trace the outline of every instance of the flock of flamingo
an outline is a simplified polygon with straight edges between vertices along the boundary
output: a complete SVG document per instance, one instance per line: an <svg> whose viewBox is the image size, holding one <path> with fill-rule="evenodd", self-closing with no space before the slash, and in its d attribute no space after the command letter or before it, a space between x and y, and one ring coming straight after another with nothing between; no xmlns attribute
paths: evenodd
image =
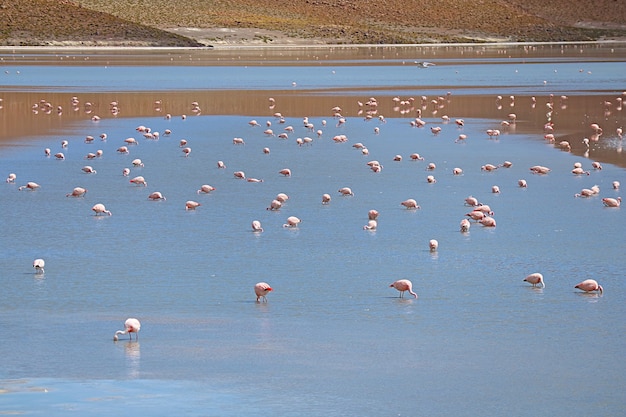
<svg viewBox="0 0 626 417"><path fill-rule="evenodd" d="M496 227L493 209L469 195L463 204L472 208L459 223L461 233L466 233L471 229L472 221L486 227ZM398 297L403 298L405 292L418 299L411 282L407 279L400 279L388 285L400 292ZM267 295L274 289L266 282L259 282L253 287L257 302L267 302ZM140 327L139 319L129 318L125 323L125 329L115 332L114 341L122 334L138 334ZM267 120L263 135L285 139L296 129L292 126L285 126L282 133L276 135L272 129L272 122ZM585 292L603 292L603 287L591 278L578 283L575 287ZM316 129L306 116L303 120L303 127L315 137L322 138L327 121L322 121L322 128ZM290 196L280 192L270 203L266 210L278 211ZM368 222L363 226L364 230L376 231L379 212L373 209L368 212ZM145 126L138 126L135 130L147 140L157 140L161 134ZM331 112L338 128L344 126L347 120L340 107L334 107ZM523 279L532 285L546 287L542 273L533 273ZM135 138L127 138L115 152L128 155L129 147L139 144ZM376 117L381 124L375 127L373 133L378 135L385 118L374 111L367 110L365 121ZM486 164L481 167L483 172L512 167L512 162L506 161L498 165ZM112 215L103 203L96 203L92 208L95 216ZM600 193L599 187L595 186L577 193L575 197L593 197ZM410 198L398 203L408 210L419 210L420 206L415 199ZM302 220L295 216L289 216L282 227L289 228L298 228ZM546 141L555 141L554 126L549 121L544 127ZM530 173L538 175L550 174L551 168L537 165L529 168ZM427 123L421 119L421 112L418 107L416 117L410 121L410 127L421 128ZM608 207L620 207L621 198L604 197L601 202ZM88 191L83 187L76 187L65 197L83 198ZM189 157L193 149L184 138L179 143L183 157ZM234 178L254 182L263 182L263 179L247 177L244 171L234 171ZM147 188L148 182L142 175L128 179L131 184ZM370 160L365 164L376 174L384 169L380 161ZM590 171L584 169L580 163L576 163L572 170L572 175L590 175ZM61 160L67 158L62 151L53 154L47 147L44 151L45 156ZM256 219L250 222L253 233L262 233L264 229L260 221ZM44 259L36 259L33 264L37 274L44 274ZM189 200L184 203L185 210L195 210L203 204L194 200ZM359 107L366 106L370 109L376 109L378 102L373 96L365 103L358 102ZM41 186L32 180L17 189L35 191ZM369 151L363 143L358 142L351 146L365 156L369 155ZM202 184L196 194L207 194L216 190L212 185ZM516 115L512 113L501 124L504 129L516 123ZM298 146L310 145L315 139L309 136L295 140ZM104 155L102 149L84 156L86 160L96 160ZM342 187L336 191L342 196L355 196L350 187ZM158 190L147 195L150 200L167 200ZM331 137L335 143L348 142L348 137L342 133ZM497 139L501 132L497 129L490 129L485 132L490 139ZM325 192L321 197L321 205L331 204L331 194ZM430 251L437 252L439 245L436 239L432 239L428 242ZM98 173L91 165L86 165L81 170L86 174L93 175ZM603 133L601 127L595 123L590 126L595 136ZM290 177L293 173L288 167L278 170L279 175ZM244 146L245 142L243 138L236 137L232 140L233 146ZM132 161L132 167L143 167L145 162L137 158ZM274 113L279 125L285 124L286 120L282 114ZM17 179L16 173L9 173L6 183L15 183ZM419 153L413 153L408 157L414 161L425 160ZM442 130L440 126L434 126L429 129L434 136L438 135ZM430 162L425 169L431 173L436 170L436 165ZM455 124L461 129L465 123L463 119L454 119ZM124 167L120 175L129 176L132 168ZM248 123L253 129L262 125L254 119ZM463 170L456 166L452 171L453 175L462 175ZM467 141L467 134L460 134L455 142ZM558 146L565 150L572 149L568 143L562 142ZM601 164L593 161L592 170L602 170ZM217 169L226 169L226 164L222 161L217 161ZM427 176L427 181L434 184L437 180L433 174ZM521 178L518 182L519 187L527 187L527 181ZM85 143L94 143L94 136L86 136ZM441 97L431 102L434 106L446 99ZM492 193L500 193L499 186L492 186ZM430 103L422 96L422 109ZM109 136L103 132L99 138L105 142ZM452 120L447 116L442 116L442 124ZM70 145L65 139L60 145L64 149ZM402 155L395 155L393 161L402 161ZM613 181L613 188L619 190L619 181ZM615 133L622 139L622 129L618 128ZM275 100L270 97L270 109L275 105ZM264 147L263 154L270 154L270 148ZM170 136L173 132L165 130L163 136ZM193 109L199 110L199 104L194 102ZM116 109L118 104L111 102L111 108ZM502 102L502 97L497 96L496 103ZM408 99L407 103L412 103L414 99ZM588 145L588 138L582 141ZM73 98L75 104L79 99ZM400 98L394 98L398 103ZM50 106L46 103L39 105Z"/></svg>

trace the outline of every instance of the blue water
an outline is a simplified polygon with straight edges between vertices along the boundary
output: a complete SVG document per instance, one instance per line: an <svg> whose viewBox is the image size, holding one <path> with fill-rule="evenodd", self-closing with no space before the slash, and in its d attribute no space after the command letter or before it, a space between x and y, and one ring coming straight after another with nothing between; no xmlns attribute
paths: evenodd
<svg viewBox="0 0 626 417"><path fill-rule="evenodd" d="M367 121L346 108L347 123L339 128L332 116L309 118L323 133L321 138L302 127L302 109L282 110L287 122L281 126L271 113L236 115L210 114L186 117L119 117L68 123L44 136L14 139L20 146L1 148L0 173L16 172L16 183L0 185L0 324L4 338L0 346L0 411L35 415L108 415L112 412L152 415L241 416L462 416L493 415L617 416L626 413L625 312L624 208L604 208L600 198L623 195L611 187L612 180L626 184L624 168L610 164L579 178L569 172L576 160L591 170L591 159L560 151L542 139L541 125L503 133L498 140L489 140L484 131L499 127L500 119L466 119L464 128L425 115L427 128L411 128L411 116L387 115L387 122ZM179 89L267 89L268 96L295 80L312 89L358 87L365 98L378 95L367 86L402 88L409 80L408 71L456 93L469 85L486 87L506 97L521 88L542 95L547 68L571 74L553 93L624 90L623 62L594 63L589 85L578 82L578 66L555 59L550 64L470 65L455 68L361 65L336 78L344 69L308 66L263 68L211 67L154 67L137 79L136 68L50 67L35 85L30 74L42 74L42 67L18 65L21 73L1 78L12 88L77 92ZM471 209L462 203L470 194L492 207L498 227L488 228L473 223L469 233L459 233L459 222ZM128 316L143 322L138 341L111 341ZM268 136L247 124L249 120L270 121L278 134L286 124L296 128L287 141ZM411 279L420 298L401 298L389 284L399 278ZM573 286L590 277L605 287L603 296L581 293ZM255 303L253 285L266 280L273 288L266 303ZM70 140L63 162L43 156L44 147L61 152L60 139ZM522 278L533 272L544 273L546 289L531 288ZM363 231L369 209L380 211L378 231ZM279 212L265 210L279 191L291 196ZM145 139L134 129L142 124L162 133L158 141ZM597 183L601 195L583 200L573 195ZM115 153L127 136L139 139L126 156ZM514 166L487 173L480 166L507 160ZM553 171L541 177L528 172L531 165L548 165ZM410 212L399 204L407 198L416 198L422 209ZM92 205L103 202L113 216L93 216ZM106 132L109 140L84 144L85 135ZM35 274L31 265L34 258L46 259L45 274ZM234 170L265 181L253 184L233 178ZM89 189L84 198L65 198L76 185ZM281 226L293 214L303 220L296 230ZM193 152L185 159L177 142L186 138ZM37 191L17 191L29 180L42 185ZM136 174L146 177L147 188L128 183ZM375 158L384 170L374 174L365 163ZM203 183L217 188L208 196L195 193ZM102 148L104 157L87 162L83 156ZM312 136L312 146L297 146L295 137ZM151 191L161 191L167 201L148 201ZM202 203L195 212L184 210L187 199ZM252 233L250 222L260 219L265 232ZM366 157L351 145L362 141L371 153ZM336 190L351 186L355 196L343 197ZM530 106L530 97L520 96L515 106ZM428 240L439 240L438 252L429 252ZM347 134L347 143L332 142L335 134ZM83 165L93 165L98 174L83 174ZM277 174L282 167L293 170L290 179ZM416 151L426 158L418 163L408 158ZM438 137L430 133L431 124L443 127ZM144 168L131 167L133 158L142 158ZM333 196L329 205L320 204L324 192ZM465 143L453 142L460 132L468 135ZM243 137L246 145L232 145L233 137ZM529 182L526 190L516 186L521 177ZM432 173L424 170L430 161L438 165ZM451 175L455 166L465 170L462 176ZM132 169L129 178L121 175L124 166ZM499 185L501 194L491 194L491 185ZM217 160L224 160L227 169L217 169ZM425 182L430 173L438 183Z"/></svg>

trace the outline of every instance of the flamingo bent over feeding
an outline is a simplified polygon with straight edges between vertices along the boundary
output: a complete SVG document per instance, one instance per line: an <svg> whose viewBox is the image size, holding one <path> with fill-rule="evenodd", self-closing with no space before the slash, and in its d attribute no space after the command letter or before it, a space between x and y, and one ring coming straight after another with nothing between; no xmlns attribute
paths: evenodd
<svg viewBox="0 0 626 417"><path fill-rule="evenodd" d="M401 292L399 298L403 298L405 290L406 291L407 291L413 296L414 296L417 300L418 296L415 292L412 291L412 283L410 280L406 279L402 279L396 281L389 285L389 287L393 287L397 290Z"/></svg>
<svg viewBox="0 0 626 417"><path fill-rule="evenodd" d="M535 287L539 284L541 284L543 288L545 288L545 284L542 273L533 273L529 275L523 280L523 281L531 283L533 287Z"/></svg>
<svg viewBox="0 0 626 417"><path fill-rule="evenodd" d="M255 283L254 290L257 297L256 301L258 302L263 301L263 302L267 302L267 300L266 295L273 290L270 286L270 285L264 282L260 282L256 284Z"/></svg>
<svg viewBox="0 0 626 417"><path fill-rule="evenodd" d="M118 330L115 334L113 340L118 341L119 340L118 335L125 334L129 335L130 340L132 340L132 333L136 333L136 340L138 340L138 332L140 331L141 325L138 319L134 318L128 318L125 322L124 327L125 325L125 330Z"/></svg>

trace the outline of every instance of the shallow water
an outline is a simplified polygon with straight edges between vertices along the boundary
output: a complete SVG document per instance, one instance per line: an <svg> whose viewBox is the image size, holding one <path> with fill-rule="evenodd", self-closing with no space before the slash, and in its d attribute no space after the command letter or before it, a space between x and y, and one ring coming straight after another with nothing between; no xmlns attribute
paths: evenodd
<svg viewBox="0 0 626 417"><path fill-rule="evenodd" d="M626 119L616 100L625 89L625 55L620 46L566 48L567 55L523 48L489 49L487 56L462 50L387 49L327 51L326 63L315 62L319 51L251 51L236 65L221 65L241 52L219 52L213 61L202 52L187 65L168 63L169 53L155 53L136 66L112 51L104 55L87 52L89 65L61 65L47 54L13 58L2 77L3 121L0 173L16 172L16 183L0 186L1 233L0 238L0 321L5 337L0 347L0 408L5 412L96 415L132 410L154 415L424 415L621 415L626 410L624 350L624 209L604 208L600 198L621 196L610 184L616 180L626 185L625 162L616 130ZM471 209L462 203L471 194L494 210L497 228L473 224L469 233L459 233L459 222ZM139 341L111 340L128 316L142 321ZM544 139L543 126L549 118L555 122L557 138L570 140L573 152L565 152ZM249 120L270 121L276 134L289 124L296 130L285 140L263 135L264 127L249 127ZM401 299L389 283L400 278L410 278L419 297ZM573 286L587 277L597 279L606 290L602 296L580 293ZM252 286L266 280L274 288L266 303L256 303ZM548 287L539 290L522 281L530 272L542 272ZM70 142L62 162L43 156L44 147L58 153L62 138ZM363 231L369 209L380 211L378 231ZM279 191L291 196L279 212L265 210ZM380 110L365 122L366 108L356 104L377 97ZM145 139L134 129L142 124L162 133L159 140ZM126 156L115 153L127 136L139 139ZM485 173L480 166L507 160L514 166ZM573 195L598 183L600 195L577 199ZM54 104L51 114L30 108L42 98ZM35 274L30 264L36 257L46 259L45 274ZM92 205L104 202L113 216L93 216ZM348 121L339 128L330 108L339 105ZM553 170L543 177L528 172L531 165L547 165ZM281 227L292 214L304 220L297 230ZM438 63L435 67L416 69L410 56ZM65 198L76 185L89 189L84 198ZM305 115L324 134L320 137L302 127ZM233 178L237 169L264 182L251 183ZM399 203L415 197L422 209L410 212ZM577 160L591 173L578 177L569 172ZM381 173L372 173L365 162L376 159L384 165ZM148 187L134 186L127 181L138 174L146 177ZM441 121L443 115L466 120L462 128ZM186 159L177 143L185 137L193 151ZM419 107L427 127L410 127ZM29 180L42 186L34 192L16 190ZM499 124L513 111L518 117L513 128ZM195 194L202 183L217 187L210 195ZM167 201L148 201L148 193L161 190ZM120 114L114 117L108 112L110 100L119 101ZM601 123L605 133L594 139L590 124ZM252 233L250 221L260 219L265 232ZM312 146L297 146L295 137L313 137ZM104 156L87 162L84 155L102 148ZM362 141L371 153L366 157L351 145ZM392 97L417 98L411 105L399 105ZM195 211L184 210L187 199L203 204ZM499 139L488 139L486 129L502 129ZM355 196L340 197L338 188L350 186ZM440 250L430 253L427 241L437 238ZM91 176L80 171L88 163L98 171ZM68 99L75 95L82 103L73 111ZM550 116L545 106L552 93L555 105ZM332 194L330 205L321 205L322 193ZM414 151L426 157L423 162L408 159ZM331 140L337 134L348 135L345 144ZM145 167L131 167L132 159L141 157ZM281 168L292 168L292 177L278 175ZM603 170L591 169L593 159L603 162ZM526 190L516 186L521 177L529 181ZM592 139L589 151L581 144L584 136ZM233 137L244 138L246 145L232 145ZM438 166L431 174L424 169L430 161ZM462 167L464 175L452 176L453 167ZM84 143L85 135L97 137L93 144ZM198 101L201 111L192 112L191 102ZM124 166L132 169L129 178L121 175ZM499 185L501 194L491 194L491 185ZM460 133L468 135L463 143L454 142ZM441 108L429 104L442 95ZM436 176L436 184L425 182L428 174ZM285 125L272 115L281 111ZM443 128L435 137L431 125Z"/></svg>

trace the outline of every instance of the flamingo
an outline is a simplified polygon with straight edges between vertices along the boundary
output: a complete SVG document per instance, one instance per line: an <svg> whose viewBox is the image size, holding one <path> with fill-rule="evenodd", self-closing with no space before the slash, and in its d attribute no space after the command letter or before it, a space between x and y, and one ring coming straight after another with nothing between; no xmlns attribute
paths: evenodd
<svg viewBox="0 0 626 417"><path fill-rule="evenodd" d="M437 182L434 176L430 175L428 175L427 178L427 182L430 183L435 183Z"/></svg>
<svg viewBox="0 0 626 417"><path fill-rule="evenodd" d="M113 338L114 342L119 340L118 335L125 334L129 335L130 340L132 340L132 333L136 333L136 340L138 340L138 332L140 331L141 325L139 320L135 318L128 318L124 324L125 330L117 330Z"/></svg>
<svg viewBox="0 0 626 417"><path fill-rule="evenodd" d="M215 190L215 187L212 186L207 184L203 184L197 191L197 194L204 193L206 194L211 192Z"/></svg>
<svg viewBox="0 0 626 417"><path fill-rule="evenodd" d="M522 281L529 282L534 287L535 287L539 284L541 284L543 288L545 288L545 284L542 273L533 273L529 275Z"/></svg>
<svg viewBox="0 0 626 417"><path fill-rule="evenodd" d="M439 245L437 240L433 239L432 238L429 242L429 248L431 252L433 252L437 251Z"/></svg>
<svg viewBox="0 0 626 417"><path fill-rule="evenodd" d="M122 171L122 175L124 176L128 176L130 173L131 172L129 168L124 168Z"/></svg>
<svg viewBox="0 0 626 417"><path fill-rule="evenodd" d="M33 191L41 187L40 186L40 185L34 182L28 182L27 184L19 187L18 190L20 191L24 189L25 189Z"/></svg>
<svg viewBox="0 0 626 417"><path fill-rule="evenodd" d="M351 189L352 188L346 187L342 187L344 188L341 188L337 191L343 196L354 196L354 194Z"/></svg>
<svg viewBox="0 0 626 417"><path fill-rule="evenodd" d="M521 188L527 188L527 184L526 180L522 179L518 180L518 186Z"/></svg>
<svg viewBox="0 0 626 417"><path fill-rule="evenodd" d="M223 161L219 160L217 162L217 168L220 169L225 169L226 167L225 163Z"/></svg>
<svg viewBox="0 0 626 417"><path fill-rule="evenodd" d="M602 166L600 162L595 161L591 163L593 164L592 165L593 169L598 170L602 170Z"/></svg>
<svg viewBox="0 0 626 417"><path fill-rule="evenodd" d="M194 210L198 207L202 205L201 204L195 201L190 200L185 203L185 210Z"/></svg>
<svg viewBox="0 0 626 417"><path fill-rule="evenodd" d="M260 282L256 284L255 283L254 290L257 298L256 299L257 302L267 302L267 300L266 295L273 290L270 285L265 282Z"/></svg>
<svg viewBox="0 0 626 417"><path fill-rule="evenodd" d="M551 170L550 168L543 166L535 165L537 166L530 167L530 171L536 174L548 174Z"/></svg>
<svg viewBox="0 0 626 417"><path fill-rule="evenodd" d="M104 204L100 203L93 205L92 209L95 213L96 216L104 214L111 216L113 214L108 210L107 210Z"/></svg>
<svg viewBox="0 0 626 417"><path fill-rule="evenodd" d="M426 169L427 170L431 171L436 169L436 164L431 162L432 163L429 163Z"/></svg>
<svg viewBox="0 0 626 417"><path fill-rule="evenodd" d="M486 216L480 220L479 221L483 226L488 227L496 227L496 222L494 218L489 216Z"/></svg>
<svg viewBox="0 0 626 417"><path fill-rule="evenodd" d="M183 152L185 157L188 157L191 152L191 148L190 147L186 147L182 149L182 153Z"/></svg>
<svg viewBox="0 0 626 417"><path fill-rule="evenodd" d="M143 185L144 187L147 186L147 182L145 180L143 176L138 176L133 178L128 182L138 185Z"/></svg>
<svg viewBox="0 0 626 417"><path fill-rule="evenodd" d="M161 192L155 191L156 192L152 192L148 197L148 199L155 201L157 200L161 200L165 201L166 199L162 194Z"/></svg>
<svg viewBox="0 0 626 417"><path fill-rule="evenodd" d="M473 207L479 206L480 204L476 198L470 195L466 198L465 199L465 205L467 205Z"/></svg>
<svg viewBox="0 0 626 417"><path fill-rule="evenodd" d="M282 206L282 202L276 199L275 199L271 201L270 206L266 208L266 210L275 211L279 211Z"/></svg>
<svg viewBox="0 0 626 417"><path fill-rule="evenodd" d="M238 145L245 145L245 140L244 142L243 138L242 138L237 137L233 138L233 144Z"/></svg>
<svg viewBox="0 0 626 417"><path fill-rule="evenodd" d="M144 164L141 159L137 158L132 161L132 165L136 167L144 167Z"/></svg>
<svg viewBox="0 0 626 417"><path fill-rule="evenodd" d="M283 203L289 199L289 197L287 194L283 193L278 193L276 197L276 201L277 200L282 203Z"/></svg>
<svg viewBox="0 0 626 417"><path fill-rule="evenodd" d="M481 211L473 211L465 215L476 221L479 221L483 219L486 215L486 214Z"/></svg>
<svg viewBox="0 0 626 417"><path fill-rule="evenodd" d="M399 298L403 298L405 290L406 291L407 291L413 296L414 296L417 300L418 296L415 292L412 291L412 283L410 280L406 279L401 279L396 281L389 285L389 287L392 287L401 292L400 293Z"/></svg>
<svg viewBox="0 0 626 417"><path fill-rule="evenodd" d="M283 227L293 228L298 227L302 220L295 216L291 216L287 218L287 223L283 224Z"/></svg>
<svg viewBox="0 0 626 417"><path fill-rule="evenodd" d="M15 173L10 173L7 178L6 181L8 183L14 183L14 182L17 177Z"/></svg>
<svg viewBox="0 0 626 417"><path fill-rule="evenodd" d="M81 168L83 172L87 173L88 174L95 174L98 172L90 166L85 166Z"/></svg>
<svg viewBox="0 0 626 417"><path fill-rule="evenodd" d="M599 285L597 281L592 279L588 279L581 282L574 287L586 292L590 292L597 291L601 294L603 293L603 289L601 285Z"/></svg>
<svg viewBox="0 0 626 417"><path fill-rule="evenodd" d="M58 160L64 160L65 158L65 157L64 153L60 152L59 152L55 154L55 158Z"/></svg>
<svg viewBox="0 0 626 417"><path fill-rule="evenodd" d="M368 219L371 220L377 220L378 216L379 216L379 212L377 210L373 209L368 211Z"/></svg>
<svg viewBox="0 0 626 417"><path fill-rule="evenodd" d="M579 167L575 167L571 172L575 175L582 175L587 174L585 175L590 175L590 173L589 171L585 171L583 168Z"/></svg>
<svg viewBox="0 0 626 417"><path fill-rule="evenodd" d="M471 224L468 219L462 219L460 223L460 231L463 232L467 232L470 230Z"/></svg>
<svg viewBox="0 0 626 417"><path fill-rule="evenodd" d="M495 170L498 169L498 166L491 164L486 164L481 167L481 170L490 172Z"/></svg>
<svg viewBox="0 0 626 417"><path fill-rule="evenodd" d="M45 272L44 271L45 262L43 259L39 258L33 261L33 266L35 269L36 273L40 274Z"/></svg>
<svg viewBox="0 0 626 417"><path fill-rule="evenodd" d="M621 203L621 197L617 197L617 199L613 198L603 198L602 200L603 204L607 207L620 207Z"/></svg>
<svg viewBox="0 0 626 417"><path fill-rule="evenodd" d="M270 154L270 149L267 147L266 146L263 150L263 153L266 154Z"/></svg>
<svg viewBox="0 0 626 417"><path fill-rule="evenodd" d="M117 151L118 153L123 154L128 154L129 152L128 147L124 146L122 146L117 149Z"/></svg>
<svg viewBox="0 0 626 417"><path fill-rule="evenodd" d="M497 185L493 185L495 186L492 186L492 193L500 193L500 190L498 186Z"/></svg>
<svg viewBox="0 0 626 417"><path fill-rule="evenodd" d="M420 209L421 207L417 204L416 200L412 199L408 199L404 201L400 203L400 204L408 209Z"/></svg>
<svg viewBox="0 0 626 417"><path fill-rule="evenodd" d="M418 153L414 153L410 155L410 159L414 161L420 160L420 161L425 159Z"/></svg>
<svg viewBox="0 0 626 417"><path fill-rule="evenodd" d="M279 174L280 174L286 177L290 177L291 175L291 170L287 168L279 170Z"/></svg>
<svg viewBox="0 0 626 417"><path fill-rule="evenodd" d="M255 232L263 232L263 229L260 221L256 220L253 220L251 224L252 230Z"/></svg>
<svg viewBox="0 0 626 417"><path fill-rule="evenodd" d="M620 186L620 182L618 181L613 181L612 185L614 190L619 190Z"/></svg>
<svg viewBox="0 0 626 417"><path fill-rule="evenodd" d="M66 196L67 197L81 197L85 195L87 191L87 189L80 187L75 187L71 193L67 193Z"/></svg>
<svg viewBox="0 0 626 417"><path fill-rule="evenodd" d="M245 173L242 171L237 171L233 174L235 178L240 179L245 179Z"/></svg>
<svg viewBox="0 0 626 417"><path fill-rule="evenodd" d="M331 196L328 194L323 194L322 197L322 204L326 205L330 203L331 199Z"/></svg>

